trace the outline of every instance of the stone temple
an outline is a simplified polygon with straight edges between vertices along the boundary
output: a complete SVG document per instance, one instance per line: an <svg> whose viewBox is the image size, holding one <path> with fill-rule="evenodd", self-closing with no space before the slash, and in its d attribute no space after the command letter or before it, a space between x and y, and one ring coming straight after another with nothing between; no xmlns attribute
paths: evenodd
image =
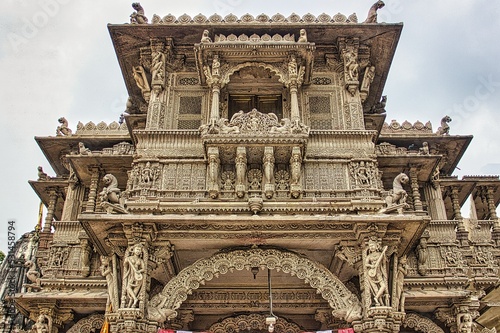
<svg viewBox="0 0 500 333"><path fill-rule="evenodd" d="M500 226L495 207L500 203L499 177L470 175L459 179L452 174L473 136L450 133L450 118L444 115L440 126L386 119L384 87L403 25L377 23L376 12L384 4L380 1L371 8L369 17L362 24L355 15L234 15L146 17L140 4L134 2L131 23L108 26L128 92L127 110L120 122L70 125L62 116L56 135L35 137L56 175L49 178L40 167L38 180L29 182L47 208L44 225L20 239L1 267L2 318L0 332L73 333L107 332L154 333L167 330L201 332L263 332L292 333L352 329L356 332L491 333L500 327ZM470 197L471 218L462 217L461 208Z"/></svg>

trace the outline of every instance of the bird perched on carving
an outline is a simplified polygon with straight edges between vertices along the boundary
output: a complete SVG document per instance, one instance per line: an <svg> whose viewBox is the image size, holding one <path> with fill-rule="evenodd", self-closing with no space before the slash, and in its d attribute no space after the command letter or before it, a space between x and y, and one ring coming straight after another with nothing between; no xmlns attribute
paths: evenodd
<svg viewBox="0 0 500 333"><path fill-rule="evenodd" d="M49 180L50 178L43 170L42 166L38 166L38 181L40 181Z"/></svg>
<svg viewBox="0 0 500 333"><path fill-rule="evenodd" d="M382 96L381 100L371 107L373 108L370 109L370 113L375 114L381 114L386 112L385 108L386 106L387 100L387 96L385 95L383 96Z"/></svg>

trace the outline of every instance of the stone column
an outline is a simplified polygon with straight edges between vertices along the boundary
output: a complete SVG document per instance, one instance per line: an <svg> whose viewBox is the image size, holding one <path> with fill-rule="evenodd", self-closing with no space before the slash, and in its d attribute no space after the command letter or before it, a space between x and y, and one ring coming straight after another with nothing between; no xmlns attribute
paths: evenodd
<svg viewBox="0 0 500 333"><path fill-rule="evenodd" d="M47 210L46 218L45 219L45 223L43 227L42 232L46 233L50 233L51 232L52 222L54 218L55 207L56 205L59 194L57 189L51 188L53 189L49 189L49 202Z"/></svg>
<svg viewBox="0 0 500 333"><path fill-rule="evenodd" d="M290 193L293 198L299 198L302 191L301 174L302 160L302 156L300 147L292 147L292 155L290 161Z"/></svg>
<svg viewBox="0 0 500 333"><path fill-rule="evenodd" d="M40 332L45 331L49 333L58 333L59 329L63 328L65 324L72 320L74 316L72 309L61 309L57 301L37 300L38 311L31 312L29 318L36 322L33 327L36 332Z"/></svg>
<svg viewBox="0 0 500 333"><path fill-rule="evenodd" d="M212 88L212 100L210 112L210 124L216 124L219 119L219 111L220 91L221 87L220 60L217 54L213 57L212 63L211 70L207 67L205 73L207 76L207 82Z"/></svg>
<svg viewBox="0 0 500 333"><path fill-rule="evenodd" d="M359 38L339 38L338 45L340 51L340 55L343 65L344 82L345 82L343 114L345 129L364 129L364 122L363 109L359 89L359 76L360 66L358 57L359 43Z"/></svg>
<svg viewBox="0 0 500 333"><path fill-rule="evenodd" d="M263 166L263 193L269 200L273 197L275 190L274 167L275 160L274 155L274 147L264 147Z"/></svg>
<svg viewBox="0 0 500 333"><path fill-rule="evenodd" d="M459 199L458 195L460 188L456 186L452 186L451 191L451 197L453 213L453 219L457 221L457 240L463 245L468 245L468 233L465 228L462 215L461 215Z"/></svg>
<svg viewBox="0 0 500 333"><path fill-rule="evenodd" d="M84 194L84 188L78 180L70 180L67 189L66 199L65 199L61 221L76 221L78 214L79 214Z"/></svg>
<svg viewBox="0 0 500 333"><path fill-rule="evenodd" d="M219 193L219 176L220 164L219 151L218 147L209 147L207 154L208 161L207 172L207 190L210 197L214 199L218 197Z"/></svg>
<svg viewBox="0 0 500 333"><path fill-rule="evenodd" d="M424 194L427 204L428 211L430 215L433 220L447 220L446 210L442 196L442 193L438 183L436 181L436 188L433 184L428 183L424 185Z"/></svg>
<svg viewBox="0 0 500 333"><path fill-rule="evenodd" d="M168 95L167 82L168 76L166 63L170 61L171 50L173 45L171 40L167 38L166 40L155 39L151 39L150 44L150 49L141 50L141 62L145 63L150 62L149 70L151 74L151 91L149 101L147 119L147 129L161 129L166 128L166 111Z"/></svg>
<svg viewBox="0 0 500 333"><path fill-rule="evenodd" d="M356 332L384 333L397 333L405 315L400 309L395 309L390 297L389 270L389 265L398 265L397 260L391 263L391 256L395 257L394 253L396 246L393 238L390 244L384 244L384 241L387 225L374 223L366 224L359 223L356 227L358 236L358 242L361 254L357 256L361 258L358 266L363 312L361 319L352 321L352 326Z"/></svg>
<svg viewBox="0 0 500 333"><path fill-rule="evenodd" d="M237 147L236 154L235 162L236 176L235 188L236 194L239 198L244 198L246 191L246 182L247 160L246 147Z"/></svg>
<svg viewBox="0 0 500 333"><path fill-rule="evenodd" d="M100 171L99 167L95 166L93 166L88 169L91 173L91 178L89 190L88 199L86 206L85 212L88 213L93 213L95 210L96 201L98 184L100 179Z"/></svg>
<svg viewBox="0 0 500 333"><path fill-rule="evenodd" d="M489 219L493 221L493 227L492 238L497 245L500 245L500 223L496 210L494 199L494 194L495 188L488 186L486 190L486 196L489 214Z"/></svg>
<svg viewBox="0 0 500 333"><path fill-rule="evenodd" d="M411 184L412 193L414 209L416 211L421 211L423 210L423 206L421 200L418 181L417 172L416 168L411 168L410 172Z"/></svg>
<svg viewBox="0 0 500 333"><path fill-rule="evenodd" d="M157 237L156 225L136 222L134 223L124 223L123 228L128 242L128 246L123 259L121 279L121 291L119 291L119 308L112 311L107 310L106 315L110 323L110 332L113 333L147 333L156 332L160 323L148 318L149 294L151 279L151 273L157 266L153 253L154 249L153 242ZM113 277L106 273L116 274L116 268L117 263L104 256L102 263L101 271L106 277L107 281ZM109 289L110 295L115 294L115 289Z"/></svg>

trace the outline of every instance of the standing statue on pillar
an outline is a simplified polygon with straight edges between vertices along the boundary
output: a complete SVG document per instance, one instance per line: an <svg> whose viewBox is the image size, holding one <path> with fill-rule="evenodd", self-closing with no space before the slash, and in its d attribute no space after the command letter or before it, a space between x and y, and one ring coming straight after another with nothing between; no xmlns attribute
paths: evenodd
<svg viewBox="0 0 500 333"><path fill-rule="evenodd" d="M370 295L370 306L387 306L389 302L389 296L387 286L388 275L387 272L387 260L385 254L387 250L387 246L381 249L380 241L372 238L368 241L368 245L364 262L365 273L365 277Z"/></svg>
<svg viewBox="0 0 500 333"><path fill-rule="evenodd" d="M51 333L51 318L43 314L40 314L37 319L31 330L34 333Z"/></svg>
<svg viewBox="0 0 500 333"><path fill-rule="evenodd" d="M457 319L458 333L471 333L472 331L473 322L472 317L470 313L461 313L457 315Z"/></svg>
<svg viewBox="0 0 500 333"><path fill-rule="evenodd" d="M404 279L408 272L407 257L403 255L400 260L396 274L395 285L395 296L393 300L393 307L396 311L405 312L404 308L405 298L403 287L404 287Z"/></svg>
<svg viewBox="0 0 500 333"><path fill-rule="evenodd" d="M137 244L129 248L129 256L125 258L123 266L124 266L124 275L123 279L124 293L122 297L122 307L131 308L137 308L139 304L139 296L145 282L146 266L145 266L143 246L141 244Z"/></svg>

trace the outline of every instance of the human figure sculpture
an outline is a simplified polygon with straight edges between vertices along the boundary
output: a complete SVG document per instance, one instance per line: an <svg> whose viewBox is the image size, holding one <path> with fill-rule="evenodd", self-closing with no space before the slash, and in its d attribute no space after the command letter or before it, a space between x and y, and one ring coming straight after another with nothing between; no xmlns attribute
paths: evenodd
<svg viewBox="0 0 500 333"><path fill-rule="evenodd" d="M145 74L144 68L141 66L135 66L131 69L133 69L133 77L139 89L140 89L144 99L149 102L150 92L150 87Z"/></svg>
<svg viewBox="0 0 500 333"><path fill-rule="evenodd" d="M212 41L210 37L209 36L209 32L208 30L204 30L202 34L202 37L200 42L203 43L211 43Z"/></svg>
<svg viewBox="0 0 500 333"><path fill-rule="evenodd" d="M403 288L404 286L404 281L405 277L408 273L407 257L403 256L400 260L397 271L396 275L395 290L395 298L393 301L393 306L397 311L404 312L404 307L405 297Z"/></svg>
<svg viewBox="0 0 500 333"><path fill-rule="evenodd" d="M148 23L148 19L145 15L145 13L143 8L138 1L134 3L132 3L132 7L136 11L130 15L130 23L135 24L144 24Z"/></svg>
<svg viewBox="0 0 500 333"><path fill-rule="evenodd" d="M472 318L471 314L467 313L461 313L457 315L458 329L458 333L471 333L473 324Z"/></svg>
<svg viewBox="0 0 500 333"><path fill-rule="evenodd" d="M422 237L420 240L419 244L416 249L417 259L418 259L417 263L417 267L418 271L421 275L425 275L427 272L427 261L429 256L428 252L427 239L426 237Z"/></svg>
<svg viewBox="0 0 500 333"><path fill-rule="evenodd" d="M68 136L72 135L72 131L68 126L68 122L65 117L62 117L58 119L58 121L61 125L58 126L56 130L56 135L59 136Z"/></svg>
<svg viewBox="0 0 500 333"><path fill-rule="evenodd" d="M300 43L306 43L308 42L307 38L307 34L305 29L301 29L300 32L300 34L297 42Z"/></svg>
<svg viewBox="0 0 500 333"><path fill-rule="evenodd" d="M106 256L101 256L101 262L100 271L102 276L105 277L108 288L108 293L109 301L112 307L112 311L113 310L118 308L117 300L118 301L116 285L113 272L113 268L111 258Z"/></svg>
<svg viewBox="0 0 500 333"><path fill-rule="evenodd" d="M382 250L378 241L371 238L368 242L368 248L364 263L366 280L369 287L370 297L370 304L376 306L387 306L389 297L387 286L387 279L386 258L385 253L387 249L387 246Z"/></svg>
<svg viewBox="0 0 500 333"><path fill-rule="evenodd" d="M50 319L46 315L40 314L37 319L37 320L33 326L31 331L34 333L48 333L50 332L49 327L50 323Z"/></svg>
<svg viewBox="0 0 500 333"><path fill-rule="evenodd" d="M125 289L125 298L122 302L122 307L134 308L138 307L139 299L139 294L141 291L145 281L145 263L143 257L143 246L140 244L136 244L129 249L130 253L128 257L125 258L124 263L124 272L123 285ZM128 298L128 301L124 300Z"/></svg>
<svg viewBox="0 0 500 333"><path fill-rule="evenodd" d="M347 80L350 81L358 81L358 75L359 65L357 61L357 57L356 52L351 48L353 47L348 47L344 55L345 69L346 67L347 75Z"/></svg>
<svg viewBox="0 0 500 333"><path fill-rule="evenodd" d="M370 7L367 18L363 23L377 23L377 11L385 6L385 3L382 1L378 1Z"/></svg>

